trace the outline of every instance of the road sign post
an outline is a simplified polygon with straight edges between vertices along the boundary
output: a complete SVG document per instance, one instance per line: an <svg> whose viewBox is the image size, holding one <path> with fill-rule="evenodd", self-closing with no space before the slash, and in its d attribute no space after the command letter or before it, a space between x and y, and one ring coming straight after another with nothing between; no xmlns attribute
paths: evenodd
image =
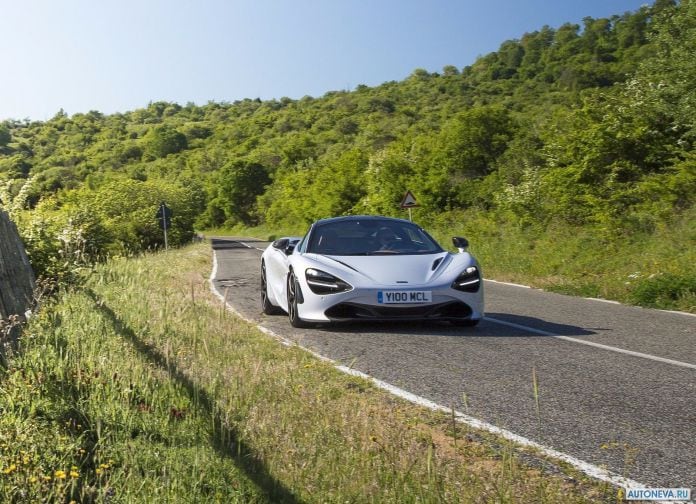
<svg viewBox="0 0 696 504"><path fill-rule="evenodd" d="M163 202L159 206L156 217L159 221L159 226L163 229L164 237L165 250L168 250L168 235L167 231L171 226L171 220L172 212L170 208Z"/></svg>
<svg viewBox="0 0 696 504"><path fill-rule="evenodd" d="M409 221L412 221L412 214L411 209L419 206L414 196L410 190L407 190L402 199L400 206L403 209L408 209L409 217Z"/></svg>

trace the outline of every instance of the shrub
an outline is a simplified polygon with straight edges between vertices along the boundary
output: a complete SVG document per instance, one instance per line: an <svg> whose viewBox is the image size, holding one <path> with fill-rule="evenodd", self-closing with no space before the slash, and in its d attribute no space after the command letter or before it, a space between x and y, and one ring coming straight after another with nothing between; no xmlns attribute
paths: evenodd
<svg viewBox="0 0 696 504"><path fill-rule="evenodd" d="M631 301L639 305L646 306L669 307L673 306L678 300L689 298L696 298L696 276L682 276L670 273L665 273L640 280L630 294Z"/></svg>

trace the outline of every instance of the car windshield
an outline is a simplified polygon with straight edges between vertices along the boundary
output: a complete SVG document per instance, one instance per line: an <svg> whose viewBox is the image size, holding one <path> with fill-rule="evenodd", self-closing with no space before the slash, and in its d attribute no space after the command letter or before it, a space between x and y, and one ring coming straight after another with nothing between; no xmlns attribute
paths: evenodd
<svg viewBox="0 0 696 504"><path fill-rule="evenodd" d="M307 247L307 252L329 255L401 255L430 254L442 252L442 248L421 228L411 223L404 221L384 219L351 219L328 222L316 225L313 229Z"/></svg>

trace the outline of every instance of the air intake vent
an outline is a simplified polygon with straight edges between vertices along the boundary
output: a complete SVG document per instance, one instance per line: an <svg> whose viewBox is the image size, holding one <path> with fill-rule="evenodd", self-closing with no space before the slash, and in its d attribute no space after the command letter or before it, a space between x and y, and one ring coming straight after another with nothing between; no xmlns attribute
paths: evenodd
<svg viewBox="0 0 696 504"><path fill-rule="evenodd" d="M433 262L431 270L432 271L436 270L438 266L439 266L443 259L444 258L440 257Z"/></svg>

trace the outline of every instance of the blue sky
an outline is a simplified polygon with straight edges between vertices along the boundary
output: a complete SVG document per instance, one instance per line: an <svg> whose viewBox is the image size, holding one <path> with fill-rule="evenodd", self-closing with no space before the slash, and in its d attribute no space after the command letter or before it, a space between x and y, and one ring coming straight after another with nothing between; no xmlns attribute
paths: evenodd
<svg viewBox="0 0 696 504"><path fill-rule="evenodd" d="M637 0L223 0L0 0L0 35L4 43L0 71L0 118L47 120L62 108L69 114L97 110L104 113L123 112L146 106L151 101L174 101L182 104L243 99L320 96L330 90L353 89L360 84L374 86L386 81L405 79L416 67L439 73L445 64L463 68L480 56L497 49L502 42L547 25L555 28L566 22L581 23L582 17L603 17L635 10L647 2Z"/></svg>

